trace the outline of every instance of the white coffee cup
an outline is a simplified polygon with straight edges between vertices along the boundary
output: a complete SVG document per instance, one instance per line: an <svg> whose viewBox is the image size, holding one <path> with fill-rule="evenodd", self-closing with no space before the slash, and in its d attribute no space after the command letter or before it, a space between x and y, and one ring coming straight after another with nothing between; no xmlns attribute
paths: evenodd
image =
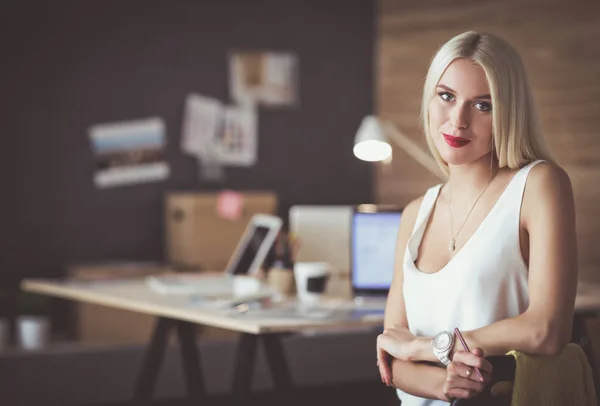
<svg viewBox="0 0 600 406"><path fill-rule="evenodd" d="M294 265L294 274L296 286L297 296L300 302L307 303L315 303L319 301L325 293L328 279L331 272L330 264L326 262L296 262Z"/></svg>
<svg viewBox="0 0 600 406"><path fill-rule="evenodd" d="M8 347L9 342L10 332L8 320L4 319L0 319L0 352L4 350Z"/></svg>
<svg viewBox="0 0 600 406"><path fill-rule="evenodd" d="M48 318L43 316L21 316L17 318L17 338L19 346L23 349L28 350L34 350L42 348L49 342L50 323Z"/></svg>

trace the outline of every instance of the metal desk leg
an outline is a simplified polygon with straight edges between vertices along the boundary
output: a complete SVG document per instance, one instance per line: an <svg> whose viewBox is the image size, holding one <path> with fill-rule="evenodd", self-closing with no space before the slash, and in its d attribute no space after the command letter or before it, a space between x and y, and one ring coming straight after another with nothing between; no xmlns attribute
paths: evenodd
<svg viewBox="0 0 600 406"><path fill-rule="evenodd" d="M249 395L252 382L253 372L256 355L258 336L256 335L246 333L242 333L239 340L236 352L235 359L233 383L233 398L236 403L241 403L245 400L244 397Z"/></svg>
<svg viewBox="0 0 600 406"><path fill-rule="evenodd" d="M175 321L170 319L162 318L158 318L156 324L155 329L150 344L147 348L144 357L141 369L136 382L134 393L134 400L150 400L153 394L160 369L166 348L168 336L170 331L175 326Z"/></svg>
<svg viewBox="0 0 600 406"><path fill-rule="evenodd" d="M266 355L274 385L276 391L282 394L289 394L293 389L293 383L290 371L282 344L281 340L284 336L284 334L267 334L262 336L264 347L266 351Z"/></svg>
<svg viewBox="0 0 600 406"><path fill-rule="evenodd" d="M188 393L188 397L193 400L200 400L206 398L206 390L204 380L202 374L200 360L200 356L197 344L196 329L196 325L188 322L179 321L177 324L177 329L181 354L181 360L184 367L184 376L186 380Z"/></svg>

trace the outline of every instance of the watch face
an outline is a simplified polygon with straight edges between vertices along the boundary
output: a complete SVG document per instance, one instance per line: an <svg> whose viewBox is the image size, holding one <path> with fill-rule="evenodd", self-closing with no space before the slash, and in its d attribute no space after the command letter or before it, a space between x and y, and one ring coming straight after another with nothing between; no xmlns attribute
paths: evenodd
<svg viewBox="0 0 600 406"><path fill-rule="evenodd" d="M449 346L450 342L450 336L447 332L443 332L439 334L434 338L434 345L437 349L441 350L446 348Z"/></svg>

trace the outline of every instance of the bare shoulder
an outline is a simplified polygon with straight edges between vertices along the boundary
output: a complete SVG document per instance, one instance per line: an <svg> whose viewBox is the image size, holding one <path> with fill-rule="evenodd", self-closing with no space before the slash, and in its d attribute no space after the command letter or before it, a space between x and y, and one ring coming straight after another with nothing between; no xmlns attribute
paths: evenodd
<svg viewBox="0 0 600 406"><path fill-rule="evenodd" d="M547 162L541 162L532 168L527 181L526 192L526 197L534 201L541 199L561 200L566 198L572 200L572 188L571 181L566 171L561 167L555 164Z"/></svg>
<svg viewBox="0 0 600 406"><path fill-rule="evenodd" d="M574 199L571 181L566 171L561 167L555 164L546 162L542 162L534 166L529 174L527 181L523 198L524 213L527 218L549 214L548 210L552 213L561 216L574 212Z"/></svg>
<svg viewBox="0 0 600 406"><path fill-rule="evenodd" d="M406 206L403 210L402 215L401 225L401 229L412 230L413 226L416 221L417 215L424 196L420 196L409 203Z"/></svg>

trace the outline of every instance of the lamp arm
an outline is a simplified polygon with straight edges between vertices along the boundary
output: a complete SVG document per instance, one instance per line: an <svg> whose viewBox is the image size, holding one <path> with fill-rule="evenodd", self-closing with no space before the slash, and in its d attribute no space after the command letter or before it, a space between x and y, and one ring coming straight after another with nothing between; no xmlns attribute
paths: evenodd
<svg viewBox="0 0 600 406"><path fill-rule="evenodd" d="M436 176L445 180L445 177L441 171L435 159L425 151L415 142L400 132L395 125L390 122L385 122L386 130L388 136L394 143L400 147L419 163Z"/></svg>

